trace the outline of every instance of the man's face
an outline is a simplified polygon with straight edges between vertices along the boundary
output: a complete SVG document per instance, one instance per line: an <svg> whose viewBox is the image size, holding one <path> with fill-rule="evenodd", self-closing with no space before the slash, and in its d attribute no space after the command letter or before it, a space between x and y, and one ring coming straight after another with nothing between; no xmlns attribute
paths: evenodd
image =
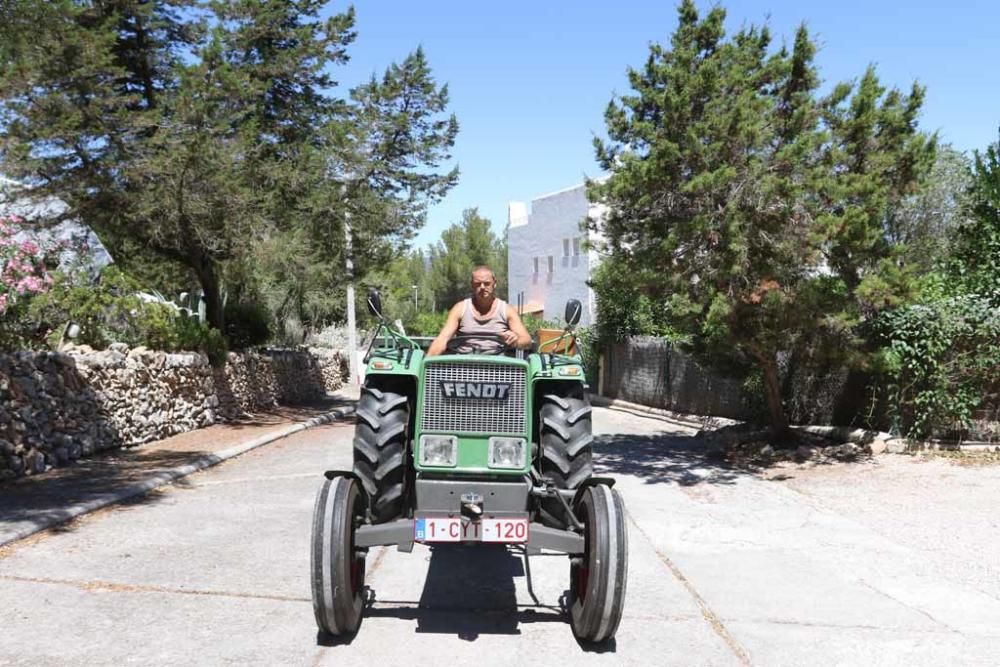
<svg viewBox="0 0 1000 667"><path fill-rule="evenodd" d="M471 286L472 292L477 299L486 300L493 297L495 289L495 281L490 271L478 271L472 274Z"/></svg>

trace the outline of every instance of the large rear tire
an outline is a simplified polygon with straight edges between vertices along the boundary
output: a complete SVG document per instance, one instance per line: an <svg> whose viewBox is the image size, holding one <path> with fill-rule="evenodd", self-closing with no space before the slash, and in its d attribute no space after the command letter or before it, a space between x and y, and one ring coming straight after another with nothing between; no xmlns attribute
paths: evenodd
<svg viewBox="0 0 1000 667"><path fill-rule="evenodd" d="M540 467L542 475L552 479L558 489L575 489L593 474L591 407L581 384L568 382L551 386L541 398L540 423L541 458ZM556 528L565 528L570 524L563 505L556 497L542 500L539 517L544 524Z"/></svg>
<svg viewBox="0 0 1000 667"><path fill-rule="evenodd" d="M625 510L621 496L608 486L597 485L586 488L576 506L576 514L585 527L585 554L571 563L569 607L573 632L579 640L589 642L606 642L614 637L621 619L626 591L628 550Z"/></svg>
<svg viewBox="0 0 1000 667"><path fill-rule="evenodd" d="M356 412L357 421L353 445L354 453L353 471L361 481L370 500L371 518L378 523L396 519L401 515L406 481L406 455L409 421L409 405L407 396L374 386L364 385Z"/></svg>
<svg viewBox="0 0 1000 667"><path fill-rule="evenodd" d="M339 636L355 634L360 625L364 603L365 553L355 549L354 538L356 527L363 519L363 504L356 482L351 478L338 477L331 480L325 480L317 495L313 517L311 553L311 577L313 609L318 629L330 635Z"/></svg>

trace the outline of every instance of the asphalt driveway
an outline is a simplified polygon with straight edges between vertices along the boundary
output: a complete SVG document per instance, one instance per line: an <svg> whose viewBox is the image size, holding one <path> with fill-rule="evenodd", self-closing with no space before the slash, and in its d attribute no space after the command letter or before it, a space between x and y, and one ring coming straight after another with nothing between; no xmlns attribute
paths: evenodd
<svg viewBox="0 0 1000 667"><path fill-rule="evenodd" d="M952 508L955 521L919 522L919 507L890 502L878 480L892 463L867 463L835 470L791 469L760 476L705 459L690 432L662 421L595 408L597 470L616 478L630 514L630 579L625 613L616 642L597 650L574 641L561 603L568 581L568 562L561 555L530 558L533 591L528 591L525 559L502 548L416 547L411 555L380 547L369 554L369 582L376 596L357 636L350 642L331 642L316 634L308 588L310 514L323 469L349 466L352 425L334 424L299 433L187 478L130 503L103 511L0 550L0 664L418 664L441 662L482 665L545 661L551 664L994 664L1000 641L1000 537L988 509L1000 496L998 468L940 468L960 475L952 484L981 484L961 497L974 498L976 538L960 539L948 527L962 522L961 508ZM968 558L975 568L954 560L972 544L993 553ZM924 492L938 473L925 467Z"/></svg>

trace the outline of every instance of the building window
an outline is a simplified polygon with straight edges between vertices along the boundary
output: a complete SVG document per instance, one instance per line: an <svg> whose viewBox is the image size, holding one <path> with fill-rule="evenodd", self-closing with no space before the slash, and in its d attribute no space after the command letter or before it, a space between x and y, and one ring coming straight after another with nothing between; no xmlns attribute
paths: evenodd
<svg viewBox="0 0 1000 667"><path fill-rule="evenodd" d="M580 237L575 237L572 239L573 251L573 256L580 256Z"/></svg>
<svg viewBox="0 0 1000 667"><path fill-rule="evenodd" d="M548 273L551 274L554 272L554 266L553 255L552 257L551 255L547 257L548 263Z"/></svg>
<svg viewBox="0 0 1000 667"><path fill-rule="evenodd" d="M570 239L564 237L563 242L563 256L566 257L570 255Z"/></svg>
<svg viewBox="0 0 1000 667"><path fill-rule="evenodd" d="M538 275L539 271L539 257L534 257L533 260L533 273Z"/></svg>

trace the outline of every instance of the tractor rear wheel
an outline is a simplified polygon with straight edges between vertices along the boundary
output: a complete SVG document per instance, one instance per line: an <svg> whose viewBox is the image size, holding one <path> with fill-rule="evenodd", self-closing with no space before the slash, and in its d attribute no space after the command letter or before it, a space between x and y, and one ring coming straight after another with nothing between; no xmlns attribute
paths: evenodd
<svg viewBox="0 0 1000 667"><path fill-rule="evenodd" d="M541 475L551 478L558 489L575 489L593 474L591 406L580 383L560 383L541 396L542 404L540 412ZM543 523L551 527L566 528L570 523L562 503L556 497L542 500L539 516Z"/></svg>
<svg viewBox="0 0 1000 667"><path fill-rule="evenodd" d="M349 478L338 477L326 480L317 495L313 517L311 555L311 582L314 613L318 629L332 636L352 635L360 625L364 603L365 552L355 549L354 537L357 525L363 520L363 505L356 481Z"/></svg>
<svg viewBox="0 0 1000 667"><path fill-rule="evenodd" d="M353 471L361 481L369 497L372 520L376 522L383 522L395 519L401 515L406 479L406 455L409 421L409 405L407 396L374 386L364 385L356 412L357 422L353 444L354 462Z"/></svg>
<svg viewBox="0 0 1000 667"><path fill-rule="evenodd" d="M606 642L614 637L621 619L626 589L628 549L625 510L619 493L606 485L593 485L585 490L576 505L576 514L585 527L585 554L571 561L569 606L572 630L579 640L589 642Z"/></svg>

